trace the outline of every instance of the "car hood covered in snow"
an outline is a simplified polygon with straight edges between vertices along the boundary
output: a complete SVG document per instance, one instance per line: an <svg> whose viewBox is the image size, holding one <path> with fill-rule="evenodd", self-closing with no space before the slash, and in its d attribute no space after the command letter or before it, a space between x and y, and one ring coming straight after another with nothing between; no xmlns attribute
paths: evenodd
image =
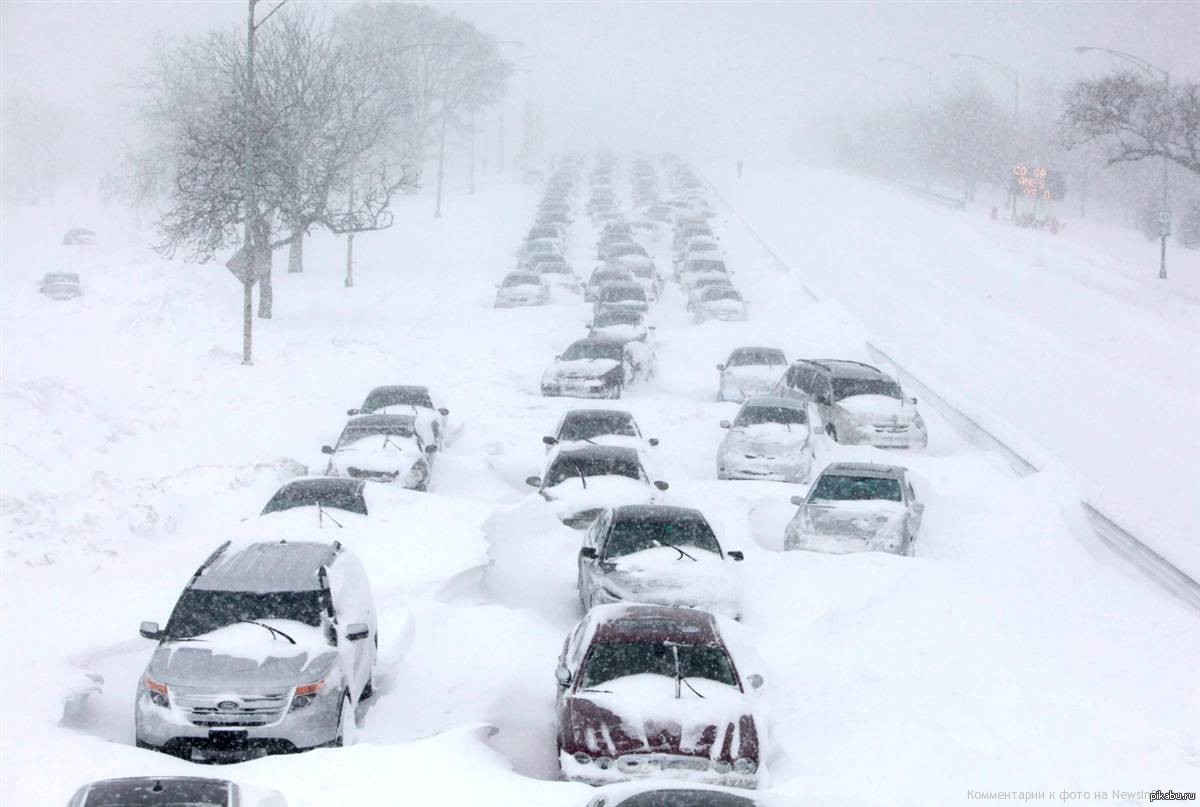
<svg viewBox="0 0 1200 807"><path fill-rule="evenodd" d="M610 359L579 359L581 360L561 361L557 362L546 371L546 378L598 378L620 366L620 362Z"/></svg>
<svg viewBox="0 0 1200 807"><path fill-rule="evenodd" d="M805 548L825 552L838 553L877 549L889 549L898 540L907 510L902 503L882 500L809 503L803 506L798 514L799 524L799 535Z"/></svg>
<svg viewBox="0 0 1200 807"><path fill-rule="evenodd" d="M723 379L725 383L738 385L744 389L767 390L771 389L786 369L785 365L742 365L733 367L727 367L723 372Z"/></svg>
<svg viewBox="0 0 1200 807"><path fill-rule="evenodd" d="M693 560L670 547L660 546L623 556L611 561L612 570L602 576L600 584L625 601L674 606L700 608L736 618L740 613L738 580L732 563L711 552L688 546L681 547Z"/></svg>
<svg viewBox="0 0 1200 807"><path fill-rule="evenodd" d="M730 430L723 443L723 449L733 449L768 454L791 452L803 447L810 437L807 425L797 424L788 425L773 423L736 427Z"/></svg>
<svg viewBox="0 0 1200 807"><path fill-rule="evenodd" d="M332 456L331 462L335 470L342 474L353 473L352 469L372 472L393 473L405 473L425 456L415 442L401 438L392 438L386 444L382 444L382 438L373 436L336 451Z"/></svg>
<svg viewBox="0 0 1200 807"><path fill-rule="evenodd" d="M675 698L675 679L653 673L627 676L598 684L595 689L579 690L571 697L569 720L575 743L593 753L615 757L626 754L655 753L695 756L732 761L740 757L758 760L759 743L755 722L747 696L734 687L693 676L680 685L681 697Z"/></svg>
<svg viewBox="0 0 1200 807"><path fill-rule="evenodd" d="M335 663L336 651L326 641L321 629L292 620L273 619L260 622L282 631L296 641L294 645L257 624L236 623L187 640L165 642L157 648L146 671L156 680L171 686L194 686L212 690L267 686L292 686L321 679Z"/></svg>
<svg viewBox="0 0 1200 807"><path fill-rule="evenodd" d="M631 504L647 504L653 501L655 490L645 481L616 475L588 477L585 488L579 478L570 478L552 487L545 488L542 493L558 517L564 520L573 515L585 511Z"/></svg>
<svg viewBox="0 0 1200 807"><path fill-rule="evenodd" d="M844 411L861 419L872 420L889 420L894 417L902 421L913 420L917 411L909 404L899 399L882 395L858 395L837 400L836 405Z"/></svg>

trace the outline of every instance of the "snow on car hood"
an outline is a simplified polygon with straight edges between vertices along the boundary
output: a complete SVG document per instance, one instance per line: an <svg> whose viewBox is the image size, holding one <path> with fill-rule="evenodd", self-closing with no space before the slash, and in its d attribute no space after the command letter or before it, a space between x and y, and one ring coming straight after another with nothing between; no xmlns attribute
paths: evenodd
<svg viewBox="0 0 1200 807"><path fill-rule="evenodd" d="M854 545L855 541L871 542L894 539L899 534L907 509L903 503L885 500L850 501L824 502L804 505L804 510L809 525L802 531L808 536L829 538L850 542L843 551L859 548Z"/></svg>
<svg viewBox="0 0 1200 807"><path fill-rule="evenodd" d="M669 547L660 546L623 556L611 561L614 569L601 577L601 585L620 595L623 600L672 606L695 607L736 616L738 612L739 586L730 562L715 554L695 547L683 546L682 550L696 559L692 560Z"/></svg>
<svg viewBox="0 0 1200 807"><path fill-rule="evenodd" d="M503 298L514 297L540 296L544 287L540 284L522 284L513 286L505 286L498 290L498 295Z"/></svg>
<svg viewBox="0 0 1200 807"><path fill-rule="evenodd" d="M393 437L384 444L382 436L372 436L337 450L332 456L331 462L339 473L347 473L349 468L354 468L373 472L404 473L411 469L415 463L425 455L413 441L397 437Z"/></svg>
<svg viewBox="0 0 1200 807"><path fill-rule="evenodd" d="M653 674L636 674L600 683L594 689L577 691L572 700L573 726L579 741L592 752L615 756L632 753L692 754L716 759L720 757L727 735L731 735L730 757L757 756L757 738L747 697L735 687L693 676L681 684L681 698L675 699L675 681L672 677Z"/></svg>
<svg viewBox="0 0 1200 807"><path fill-rule="evenodd" d="M188 640L164 642L154 653L147 671L155 679L169 685L201 686L207 689L233 688L240 685L261 686L288 686L320 679L332 667L337 653L327 642L321 629L297 621L281 619L266 619L259 622L284 632L296 641L294 645L257 624L235 623Z"/></svg>
<svg viewBox="0 0 1200 807"><path fill-rule="evenodd" d="M559 378L598 378L620 366L621 362L611 359L578 359L580 360L560 361L547 370L546 377Z"/></svg>
<svg viewBox="0 0 1200 807"><path fill-rule="evenodd" d="M574 477L541 491L554 511L560 518L586 510L633 504L647 504L652 502L655 489L644 481L616 475L587 477L587 488L583 487L579 478Z"/></svg>
<svg viewBox="0 0 1200 807"><path fill-rule="evenodd" d="M732 382L744 386L752 385L758 388L771 388L787 368L783 365L742 365L733 367L727 367L723 374L727 383Z"/></svg>
<svg viewBox="0 0 1200 807"><path fill-rule="evenodd" d="M897 416L901 421L911 420L914 416L914 412L904 401L889 396L879 395L858 395L841 399L836 402L837 406L847 412L861 418L867 418L890 419Z"/></svg>
<svg viewBox="0 0 1200 807"><path fill-rule="evenodd" d="M728 447L735 447L741 450L764 452L784 452L794 450L803 446L809 438L809 431L807 425L793 424L789 427L783 424L771 423L736 427L731 429L727 437Z"/></svg>

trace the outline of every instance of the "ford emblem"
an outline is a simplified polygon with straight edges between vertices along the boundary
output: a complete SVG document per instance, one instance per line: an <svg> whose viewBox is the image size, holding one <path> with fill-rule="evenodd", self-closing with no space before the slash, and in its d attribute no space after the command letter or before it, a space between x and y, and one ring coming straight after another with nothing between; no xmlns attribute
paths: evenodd
<svg viewBox="0 0 1200 807"><path fill-rule="evenodd" d="M234 701L226 700L218 703L217 706L218 710L225 712L233 712L240 709L240 704Z"/></svg>

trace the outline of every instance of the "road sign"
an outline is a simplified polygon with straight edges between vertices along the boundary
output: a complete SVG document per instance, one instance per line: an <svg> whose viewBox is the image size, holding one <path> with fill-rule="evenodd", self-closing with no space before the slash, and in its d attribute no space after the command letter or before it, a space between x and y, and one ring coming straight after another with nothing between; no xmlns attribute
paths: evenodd
<svg viewBox="0 0 1200 807"><path fill-rule="evenodd" d="M1159 210L1159 223L1165 225L1169 225L1171 221L1171 210L1167 208L1164 208Z"/></svg>
<svg viewBox="0 0 1200 807"><path fill-rule="evenodd" d="M242 283L258 281L267 275L270 269L270 249L258 250L256 255L251 260L247 246L244 244L226 263L226 268ZM249 272L253 275L248 277Z"/></svg>

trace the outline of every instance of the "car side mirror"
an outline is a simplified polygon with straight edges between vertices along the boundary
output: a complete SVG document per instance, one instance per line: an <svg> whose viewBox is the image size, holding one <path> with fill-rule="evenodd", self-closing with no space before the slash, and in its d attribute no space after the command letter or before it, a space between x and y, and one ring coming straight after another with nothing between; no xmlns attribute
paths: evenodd
<svg viewBox="0 0 1200 807"><path fill-rule="evenodd" d="M321 447L321 452L324 454L332 455L334 452L333 446L326 445Z"/></svg>
<svg viewBox="0 0 1200 807"><path fill-rule="evenodd" d="M569 669L563 665L559 665L555 671L555 677L558 685L565 688L570 685L572 677Z"/></svg>
<svg viewBox="0 0 1200 807"><path fill-rule="evenodd" d="M424 447L424 452L431 455L437 452L438 448L436 444L429 444Z"/></svg>
<svg viewBox="0 0 1200 807"><path fill-rule="evenodd" d="M729 551L725 554L727 554L729 558L735 561L739 561L739 562L744 560L744 553L741 551Z"/></svg>
<svg viewBox="0 0 1200 807"><path fill-rule="evenodd" d="M661 443L658 438L649 438L647 442L651 446L657 446Z"/></svg>
<svg viewBox="0 0 1200 807"><path fill-rule="evenodd" d="M725 429L731 429L731 424L729 420L721 420L719 423L720 428Z"/></svg>
<svg viewBox="0 0 1200 807"><path fill-rule="evenodd" d="M917 406L918 400L915 396L910 398L910 403Z"/></svg>
<svg viewBox="0 0 1200 807"><path fill-rule="evenodd" d="M588 559L595 559L597 556L597 550L593 547L583 547L579 552L580 557Z"/></svg>
<svg viewBox="0 0 1200 807"><path fill-rule="evenodd" d="M556 362L561 360L561 354L555 356L554 359Z"/></svg>
<svg viewBox="0 0 1200 807"><path fill-rule="evenodd" d="M763 676L756 673L749 676L748 681L751 687L756 690L762 687L764 683Z"/></svg>
<svg viewBox="0 0 1200 807"><path fill-rule="evenodd" d="M669 489L669 483L660 480L653 483L655 488L661 491L665 491Z"/></svg>
<svg viewBox="0 0 1200 807"><path fill-rule="evenodd" d="M362 623L351 623L346 630L346 638L351 641L358 641L367 638L370 632L368 624Z"/></svg>
<svg viewBox="0 0 1200 807"><path fill-rule="evenodd" d="M802 496L795 495L795 496L790 497L790 502L797 506L802 506L805 502Z"/></svg>
<svg viewBox="0 0 1200 807"><path fill-rule="evenodd" d="M722 373L725 369L725 365L722 363L720 363L716 365L716 369Z"/></svg>
<svg viewBox="0 0 1200 807"><path fill-rule="evenodd" d="M548 436L543 436L542 441L546 446L552 446L558 443L558 441L555 437L547 435Z"/></svg>
<svg viewBox="0 0 1200 807"><path fill-rule="evenodd" d="M163 638L163 632L158 623L153 621L141 621L139 629L139 634L144 638L154 640L159 640Z"/></svg>
<svg viewBox="0 0 1200 807"><path fill-rule="evenodd" d="M542 481L541 477L537 476L531 476L526 478L525 483L532 487L540 488Z"/></svg>
<svg viewBox="0 0 1200 807"><path fill-rule="evenodd" d="M357 409L350 409L345 413L349 416L355 416L361 414L361 410Z"/></svg>
<svg viewBox="0 0 1200 807"><path fill-rule="evenodd" d="M448 416L450 412L448 408L442 407L437 410L440 414L444 416Z"/></svg>

